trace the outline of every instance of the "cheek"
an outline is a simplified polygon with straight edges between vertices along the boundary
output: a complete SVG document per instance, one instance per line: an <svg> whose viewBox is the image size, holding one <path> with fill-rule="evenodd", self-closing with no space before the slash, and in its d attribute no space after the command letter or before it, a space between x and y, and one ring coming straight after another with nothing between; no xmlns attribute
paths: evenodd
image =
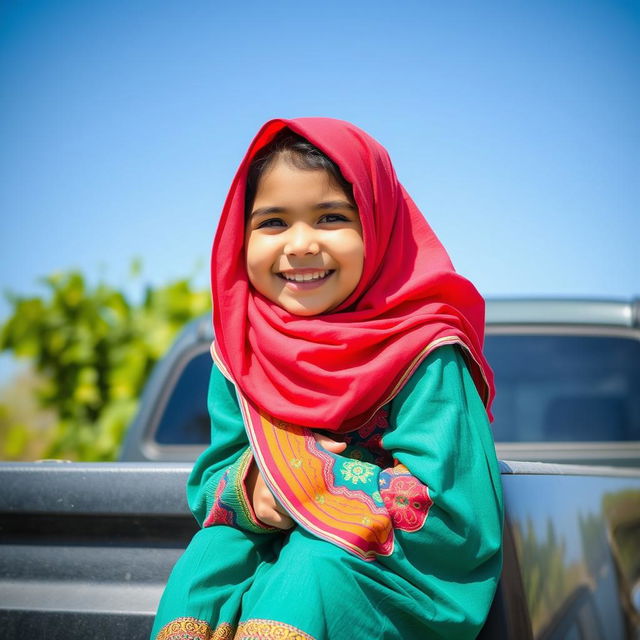
<svg viewBox="0 0 640 640"><path fill-rule="evenodd" d="M363 270L364 260L364 245L361 235L355 232L344 238L342 245L342 251L345 263L347 264L354 279L359 280Z"/></svg>
<svg viewBox="0 0 640 640"><path fill-rule="evenodd" d="M257 281L259 281L261 273L264 271L265 251L260 240L252 236L248 233L245 239L245 265L249 281L255 286Z"/></svg>

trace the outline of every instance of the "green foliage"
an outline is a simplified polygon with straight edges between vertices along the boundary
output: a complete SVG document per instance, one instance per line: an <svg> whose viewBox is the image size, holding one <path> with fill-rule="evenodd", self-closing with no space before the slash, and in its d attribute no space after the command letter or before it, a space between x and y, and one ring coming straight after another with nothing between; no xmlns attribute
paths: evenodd
<svg viewBox="0 0 640 640"><path fill-rule="evenodd" d="M189 280L178 280L156 289L148 287L141 303L133 305L123 293L104 283L91 288L80 273L74 271L43 278L46 296L25 298L8 294L13 314L0 329L0 351L9 351L17 358L27 358L43 381L38 390L38 398L42 408L55 411L56 422L45 456L81 460L111 460L115 458L126 427L136 410L139 395L150 371L172 342L176 334L186 322L206 312L211 306L208 292L194 290ZM11 457L29 444L23 426L5 425ZM132 271L140 272L140 264L132 265Z"/></svg>
<svg viewBox="0 0 640 640"><path fill-rule="evenodd" d="M44 457L50 439L49 435L56 421L54 412L44 410L38 405L37 396L43 382L40 376L30 367L26 367L15 373L12 379L0 389L0 459L16 460L37 459Z"/></svg>

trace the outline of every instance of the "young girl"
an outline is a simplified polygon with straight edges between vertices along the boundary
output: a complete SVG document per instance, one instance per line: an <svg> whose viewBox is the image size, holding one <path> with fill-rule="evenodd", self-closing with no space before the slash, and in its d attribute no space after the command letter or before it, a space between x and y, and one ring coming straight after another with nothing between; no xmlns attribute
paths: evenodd
<svg viewBox="0 0 640 640"><path fill-rule="evenodd" d="M442 246L398 180L384 148L354 125L330 118L270 120L255 137L233 181L219 224L211 257L215 339L208 404L212 423L212 444L195 464L187 489L191 508L201 527L174 569L162 598L152 636L158 640L197 639L403 640L429 638L474 638L487 615L501 570L502 501L500 480L487 414L493 393L491 372L483 356L484 303L474 287L455 272Z"/></svg>

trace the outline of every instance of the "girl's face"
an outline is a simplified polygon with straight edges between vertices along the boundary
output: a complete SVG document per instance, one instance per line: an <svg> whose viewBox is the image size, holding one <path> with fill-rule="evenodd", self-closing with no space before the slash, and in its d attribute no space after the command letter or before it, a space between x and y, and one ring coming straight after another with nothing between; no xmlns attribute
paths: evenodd
<svg viewBox="0 0 640 640"><path fill-rule="evenodd" d="M358 210L340 186L323 170L299 170L282 158L278 158L265 172L259 181L252 210L246 225L245 246L248 277L254 288L267 298L292 314L303 316L317 315L334 309L350 295L358 284L363 271L364 249L362 230Z"/></svg>

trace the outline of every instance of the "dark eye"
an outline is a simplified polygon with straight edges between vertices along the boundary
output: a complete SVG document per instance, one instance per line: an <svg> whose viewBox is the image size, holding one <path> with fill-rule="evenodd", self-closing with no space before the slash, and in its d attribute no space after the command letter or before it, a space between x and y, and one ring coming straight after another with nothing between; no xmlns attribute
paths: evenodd
<svg viewBox="0 0 640 640"><path fill-rule="evenodd" d="M277 218L271 218L266 220L265 220L258 224L256 228L261 229L259 228L263 228L278 227L285 226L284 220Z"/></svg>
<svg viewBox="0 0 640 640"><path fill-rule="evenodd" d="M330 214L326 214L321 218L320 222L328 223L341 222L347 222L349 219L343 214L332 213Z"/></svg>

